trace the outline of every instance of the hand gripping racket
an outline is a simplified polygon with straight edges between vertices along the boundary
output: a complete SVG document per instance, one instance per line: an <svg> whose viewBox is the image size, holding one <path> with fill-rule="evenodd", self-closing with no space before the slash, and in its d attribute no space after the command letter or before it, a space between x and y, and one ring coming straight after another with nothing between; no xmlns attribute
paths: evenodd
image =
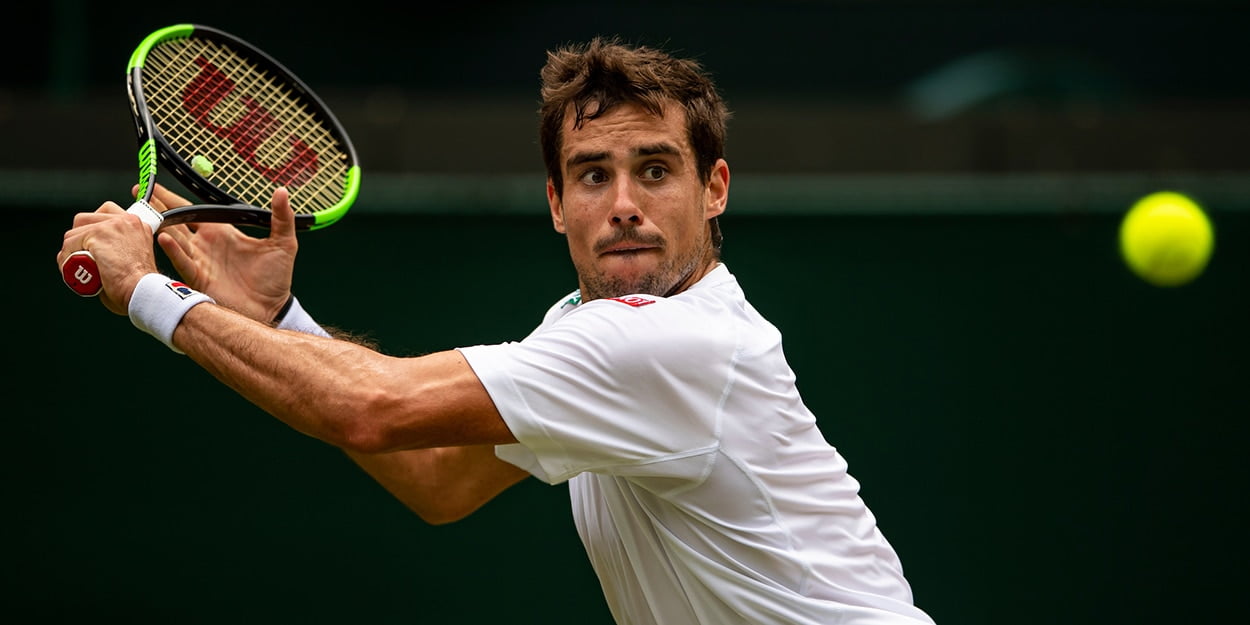
<svg viewBox="0 0 1250 625"><path fill-rule="evenodd" d="M355 201L360 185L360 170L352 142L334 115L304 82L267 54L231 34L198 24L178 24L158 30L144 38L129 60L127 82L131 109L138 136L139 176L137 198L127 211L140 217L155 233L161 226L197 222L215 222L268 228L272 214L266 207L276 187L287 187L298 230L314 230L329 226L341 218ZM103 285L93 256L85 250L70 255L61 266L64 283L85 298L98 295ZM149 205L154 188L158 162L204 203L159 212Z"/></svg>

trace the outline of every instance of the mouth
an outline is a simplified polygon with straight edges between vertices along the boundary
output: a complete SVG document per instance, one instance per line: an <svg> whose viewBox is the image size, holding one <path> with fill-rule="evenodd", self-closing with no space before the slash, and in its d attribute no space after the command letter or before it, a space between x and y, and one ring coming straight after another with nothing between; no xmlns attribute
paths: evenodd
<svg viewBox="0 0 1250 625"><path fill-rule="evenodd" d="M638 244L622 244L607 248L599 254L603 256L618 255L628 255L645 252L651 250L658 249L654 246Z"/></svg>
<svg viewBox="0 0 1250 625"><path fill-rule="evenodd" d="M658 250L662 248L662 242L658 240L654 240L640 239L635 236L622 240L618 240L606 241L597 246L597 251L600 256L610 256L614 255L623 256L640 254L645 252Z"/></svg>

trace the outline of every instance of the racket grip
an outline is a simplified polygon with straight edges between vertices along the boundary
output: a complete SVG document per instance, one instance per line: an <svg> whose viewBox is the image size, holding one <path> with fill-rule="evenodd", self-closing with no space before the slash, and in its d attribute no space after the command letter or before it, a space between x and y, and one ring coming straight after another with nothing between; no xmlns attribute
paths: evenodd
<svg viewBox="0 0 1250 625"><path fill-rule="evenodd" d="M163 215L144 200L140 199L134 202L127 210L128 213L135 215L155 234L159 228L164 219Z"/></svg>
<svg viewBox="0 0 1250 625"><path fill-rule="evenodd" d="M61 266L63 280L70 289L82 297L96 297L102 289L102 282L97 264L93 256L89 251L81 250L74 253L67 257ZM163 220L163 215L144 200L137 200L126 211L136 216L155 233Z"/></svg>

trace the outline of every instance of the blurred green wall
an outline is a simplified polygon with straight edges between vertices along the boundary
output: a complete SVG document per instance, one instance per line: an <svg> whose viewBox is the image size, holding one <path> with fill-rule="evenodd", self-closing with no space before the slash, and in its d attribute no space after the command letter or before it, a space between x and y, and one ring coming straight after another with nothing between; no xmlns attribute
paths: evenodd
<svg viewBox="0 0 1250 625"><path fill-rule="evenodd" d="M1115 252L1116 215L929 217L724 217L726 261L758 308L781 328L799 384L829 439L844 453L886 535L900 552L919 604L944 625L1228 622L1249 579L1241 500L1247 488L1247 330L1250 214L1213 209L1218 248L1207 273L1189 286L1168 290L1150 287L1127 273ZM609 623L607 612L571 523L565 489L527 481L457 525L427 527L333 448L288 429L90 299L80 300L60 284L53 259L74 209L26 214L2 228L8 275L6 408L4 594L7 621L29 623ZM295 291L321 322L369 334L391 355L412 355L463 344L520 339L574 282L562 241L541 216L394 216L360 213L327 230L304 234Z"/></svg>

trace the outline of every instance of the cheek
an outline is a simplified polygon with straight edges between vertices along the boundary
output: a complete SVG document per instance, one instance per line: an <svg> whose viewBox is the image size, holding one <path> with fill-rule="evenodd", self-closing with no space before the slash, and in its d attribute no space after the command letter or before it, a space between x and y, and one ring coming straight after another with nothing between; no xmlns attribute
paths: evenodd
<svg viewBox="0 0 1250 625"><path fill-rule="evenodd" d="M704 227L706 221L705 212L705 206L698 197L684 196L673 200L674 204L687 207L679 211L673 211L667 225L666 229L671 235L688 241L697 238Z"/></svg>
<svg viewBox="0 0 1250 625"><path fill-rule="evenodd" d="M588 226L593 227L600 217L606 215L607 205L607 194L589 191L579 185L571 189L566 189L562 203L564 223L568 230L583 230Z"/></svg>
<svg viewBox="0 0 1250 625"><path fill-rule="evenodd" d="M597 234L595 227L596 220L591 212L583 208L569 207L566 203L562 221L563 232L568 240L570 248L574 249L586 247L592 244Z"/></svg>

